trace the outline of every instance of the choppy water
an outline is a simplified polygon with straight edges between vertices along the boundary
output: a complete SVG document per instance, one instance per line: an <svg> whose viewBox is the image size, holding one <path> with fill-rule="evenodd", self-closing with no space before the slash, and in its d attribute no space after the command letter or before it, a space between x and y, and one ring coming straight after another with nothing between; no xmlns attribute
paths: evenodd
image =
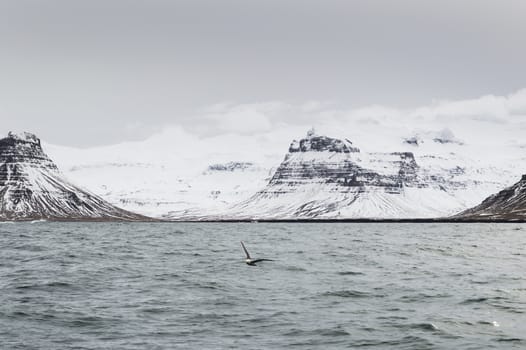
<svg viewBox="0 0 526 350"><path fill-rule="evenodd" d="M191 224L24 223L20 224L0 224L0 349L290 349L344 348L399 349L526 349L526 225L508 224ZM253 268L245 265L240 244L242 238L253 255L276 259Z"/></svg>

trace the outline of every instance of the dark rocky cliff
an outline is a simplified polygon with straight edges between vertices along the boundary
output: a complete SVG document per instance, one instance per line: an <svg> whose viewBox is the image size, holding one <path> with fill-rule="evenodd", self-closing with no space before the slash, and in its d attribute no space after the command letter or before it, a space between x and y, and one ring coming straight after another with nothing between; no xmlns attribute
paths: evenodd
<svg viewBox="0 0 526 350"><path fill-rule="evenodd" d="M27 133L17 134L9 133L7 137L0 140L0 220L30 220L39 219L62 220L143 220L148 218L119 209L99 197L84 190L72 184L63 177L55 164L43 151L40 141L35 135Z"/></svg>
<svg viewBox="0 0 526 350"><path fill-rule="evenodd" d="M233 207L234 215L243 215L253 218L302 218L337 217L391 217L410 216L417 211L412 209L415 205L413 198L420 200L423 196L415 193L422 189L427 190L429 186L429 177L421 172L413 153L407 152L363 153L351 141L316 135L312 130L301 140L292 142L289 151L266 186L251 197ZM429 190L439 192L441 196L445 192L435 188ZM424 200L426 207L433 207L434 203L429 203Z"/></svg>
<svg viewBox="0 0 526 350"><path fill-rule="evenodd" d="M479 205L454 216L454 218L462 219L491 220L495 220L526 221L526 175L523 175L520 181L513 185L487 198Z"/></svg>
<svg viewBox="0 0 526 350"><path fill-rule="evenodd" d="M299 141L293 141L284 160L277 169L269 184L270 186L287 184L293 190L294 185L307 182L336 184L341 186L341 191L346 191L350 187L361 187L368 186L383 187L390 192L402 186L418 186L417 178L418 166L412 153L408 152L396 152L381 154L377 154L378 162L384 162L386 168L392 169L391 174L381 174L373 169L369 169L359 163L359 148L353 147L349 139L345 141L324 136L310 135ZM341 153L341 157L328 156L317 159L315 152L328 152ZM356 160L350 157L351 152L357 154Z"/></svg>

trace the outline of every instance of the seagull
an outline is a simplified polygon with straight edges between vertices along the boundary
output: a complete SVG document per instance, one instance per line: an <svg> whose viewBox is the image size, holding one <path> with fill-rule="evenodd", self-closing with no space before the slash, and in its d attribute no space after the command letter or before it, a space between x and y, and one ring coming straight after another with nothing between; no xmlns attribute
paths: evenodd
<svg viewBox="0 0 526 350"><path fill-rule="evenodd" d="M256 266L255 262L268 261L274 261L270 259L253 259L251 258L249 253L244 244L242 240L241 243L241 244L246 256L246 257L245 261L247 265L252 266Z"/></svg>

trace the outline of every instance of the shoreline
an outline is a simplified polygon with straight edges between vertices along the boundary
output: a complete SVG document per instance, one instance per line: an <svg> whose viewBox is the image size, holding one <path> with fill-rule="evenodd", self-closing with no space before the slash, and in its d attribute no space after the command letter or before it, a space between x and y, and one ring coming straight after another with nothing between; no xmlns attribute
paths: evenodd
<svg viewBox="0 0 526 350"><path fill-rule="evenodd" d="M169 220L162 219L128 220L101 219L55 218L34 218L30 219L8 220L0 220L0 223L32 223L55 222L76 223L81 222L90 223L94 222L105 223L461 223L526 223L526 218L522 219L484 219L468 218L464 219L448 218L419 218L397 219L382 219L366 218L344 219L230 219L190 220L186 219L180 220L175 219Z"/></svg>

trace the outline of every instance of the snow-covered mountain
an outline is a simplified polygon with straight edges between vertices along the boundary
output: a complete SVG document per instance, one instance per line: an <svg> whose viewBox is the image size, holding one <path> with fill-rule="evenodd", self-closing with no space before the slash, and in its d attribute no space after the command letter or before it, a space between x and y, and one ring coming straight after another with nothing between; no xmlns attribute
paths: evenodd
<svg viewBox="0 0 526 350"><path fill-rule="evenodd" d="M35 135L27 133L17 134L9 133L7 137L0 140L0 220L64 219L69 220L87 220L91 219L102 220L142 220L147 218L118 208L97 196L81 189L65 179L51 159L44 153L40 141Z"/></svg>
<svg viewBox="0 0 526 350"><path fill-rule="evenodd" d="M295 216L328 218L439 217L452 215L478 204L485 198L511 185L525 171L526 155L523 134L526 126L520 118L509 118L506 122L485 117L448 119L441 114L434 119L414 113L405 119L401 115L380 117L384 112L375 110L376 118L351 115L347 122L340 115L337 122L328 117L317 120L318 135L312 134L291 144L294 137L305 133L308 127L289 125L254 134L229 133L207 136L201 136L178 127L168 127L144 140L86 149L68 148L49 144L45 147L66 176L115 205L144 215L176 219L237 218L281 218ZM297 169L308 169L300 174Z"/></svg>
<svg viewBox="0 0 526 350"><path fill-rule="evenodd" d="M428 154L416 158L412 152L363 152L348 139L343 140L317 135L312 129L303 140L293 141L283 161L276 170L266 186L249 198L237 203L223 211L201 216L198 211L188 212L172 212L167 216L173 219L184 217L191 219L211 218L222 219L262 219L349 218L422 218L446 216L462 210L480 194L503 185L501 181L506 178L507 172L481 168L449 151L447 158ZM450 136L434 137L431 141L441 145L453 143L457 146L463 145Z"/></svg>
<svg viewBox="0 0 526 350"><path fill-rule="evenodd" d="M487 198L479 205L473 208L467 210L455 216L454 218L476 220L493 220L526 221L526 175L523 175L520 181L513 185Z"/></svg>
<svg viewBox="0 0 526 350"><path fill-rule="evenodd" d="M161 217L169 212L192 213L206 215L223 211L235 202L248 198L266 185L283 154L269 152L252 138L229 135L228 137L210 140L190 137L179 130L169 130L144 141L127 143L88 149L78 149L49 145L45 145L67 177L84 186L114 205L149 216Z"/></svg>

